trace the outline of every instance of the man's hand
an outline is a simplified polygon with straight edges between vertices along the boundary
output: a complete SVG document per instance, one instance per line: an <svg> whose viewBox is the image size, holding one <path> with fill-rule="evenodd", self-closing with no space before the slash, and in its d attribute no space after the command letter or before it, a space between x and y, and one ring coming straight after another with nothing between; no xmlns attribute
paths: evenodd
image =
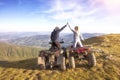
<svg viewBox="0 0 120 80"><path fill-rule="evenodd" d="M68 23L68 21L66 25L67 27Z"/></svg>
<svg viewBox="0 0 120 80"><path fill-rule="evenodd" d="M67 21L67 25L70 27L69 23Z"/></svg>
<svg viewBox="0 0 120 80"><path fill-rule="evenodd" d="M68 21L66 25L69 25Z"/></svg>

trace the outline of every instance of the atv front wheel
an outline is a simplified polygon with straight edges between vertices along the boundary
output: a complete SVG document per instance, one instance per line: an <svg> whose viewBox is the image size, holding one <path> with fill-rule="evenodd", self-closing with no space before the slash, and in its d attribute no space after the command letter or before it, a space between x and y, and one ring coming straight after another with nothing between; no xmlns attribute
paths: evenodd
<svg viewBox="0 0 120 80"><path fill-rule="evenodd" d="M61 56L61 62L60 66L61 70L66 70L66 66L65 57Z"/></svg>
<svg viewBox="0 0 120 80"><path fill-rule="evenodd" d="M41 64L39 65L40 69L45 70L45 65Z"/></svg>
<svg viewBox="0 0 120 80"><path fill-rule="evenodd" d="M38 57L38 64L41 70L42 68L44 70L46 68L45 63L45 57Z"/></svg>

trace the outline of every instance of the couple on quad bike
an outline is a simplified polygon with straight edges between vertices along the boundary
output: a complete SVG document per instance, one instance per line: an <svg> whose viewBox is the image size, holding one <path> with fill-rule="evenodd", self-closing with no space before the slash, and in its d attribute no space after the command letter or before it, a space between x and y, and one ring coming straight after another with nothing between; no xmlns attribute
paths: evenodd
<svg viewBox="0 0 120 80"><path fill-rule="evenodd" d="M75 50L78 44L80 46L78 47L83 47L81 40L81 39L84 40L83 36L82 35L79 31L79 27L77 26L74 27L74 29L71 28L68 22L66 25L65 25L61 28L60 28L56 26L54 30L52 31L51 36L51 40L52 44L51 42L51 48L54 49L56 48L60 50L61 48L59 40L59 33L68 25L70 29L73 33L74 34L73 39L74 40L73 43L73 47Z"/></svg>

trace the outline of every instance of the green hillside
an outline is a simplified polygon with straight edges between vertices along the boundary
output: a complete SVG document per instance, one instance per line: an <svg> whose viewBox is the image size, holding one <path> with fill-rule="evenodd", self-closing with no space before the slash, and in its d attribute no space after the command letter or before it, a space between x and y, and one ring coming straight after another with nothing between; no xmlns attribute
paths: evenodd
<svg viewBox="0 0 120 80"><path fill-rule="evenodd" d="M108 34L110 35L105 35L103 36L90 38L84 41L84 44L90 45L93 46L93 47L103 51L102 53L95 53L97 60L97 64L95 67L91 68L88 66L86 61L76 61L76 67L78 68L72 69L68 69L65 71L60 71L59 69L47 70L40 70L38 66L37 65L37 61L36 54L34 56L36 57L32 58L29 58L24 60L10 61L0 61L0 80L120 80L120 34ZM4 51L6 51L4 46L8 46L8 47L12 46L12 52L13 50L15 55L16 51L18 48L15 46L4 44L3 45L1 43L0 47L2 45L2 49L0 51L1 51L5 53ZM24 48L24 47L21 49L19 50L22 51L18 54L22 56L22 55L26 56L30 54L23 54L23 52L26 53L23 49L23 48L26 49L26 51L31 51L29 52L33 53L30 48ZM8 56L13 55L12 53L10 54L4 54L0 53L1 56ZM17 57L19 55L17 54L13 57ZM11 53L9 51L9 50L7 52ZM38 52L34 52L36 53Z"/></svg>
<svg viewBox="0 0 120 80"><path fill-rule="evenodd" d="M27 58L34 58L38 56L38 52L41 50L38 48L24 46L18 46L6 43L2 42L0 42L0 60L13 60Z"/></svg>

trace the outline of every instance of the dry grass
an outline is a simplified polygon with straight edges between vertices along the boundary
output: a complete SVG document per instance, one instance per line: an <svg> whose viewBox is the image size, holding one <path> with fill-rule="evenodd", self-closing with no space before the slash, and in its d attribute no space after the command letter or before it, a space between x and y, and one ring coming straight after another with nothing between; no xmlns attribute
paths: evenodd
<svg viewBox="0 0 120 80"><path fill-rule="evenodd" d="M116 34L117 35L112 34L111 35L101 36L102 37L97 37L98 40L95 39L97 38L92 38L87 40L88 44L91 45L96 46L94 47L99 48L105 51L103 52L105 53L95 53L97 60L97 65L95 67L91 68L87 65L87 61L76 61L76 67L78 68L72 69L68 69L65 71L60 71L60 70L56 68L52 70L40 70L38 66L37 65L37 58L31 58L22 60L8 61L0 61L0 80L120 80L120 50L119 43L120 35Z"/></svg>
<svg viewBox="0 0 120 80"><path fill-rule="evenodd" d="M117 62L113 60L104 60L104 57L101 56L101 58L98 58L97 61L97 66L96 66L92 68L91 68L88 66L86 61L81 62L77 61L76 64L77 64L77 68L75 69L68 69L65 71L59 71L61 70L54 68L56 69L50 70L40 70L39 67L36 66L37 58L35 58L31 59L12 62L0 62L0 79L3 80L119 80L120 78L120 73L119 69L120 65L119 66L120 62L120 61Z"/></svg>

